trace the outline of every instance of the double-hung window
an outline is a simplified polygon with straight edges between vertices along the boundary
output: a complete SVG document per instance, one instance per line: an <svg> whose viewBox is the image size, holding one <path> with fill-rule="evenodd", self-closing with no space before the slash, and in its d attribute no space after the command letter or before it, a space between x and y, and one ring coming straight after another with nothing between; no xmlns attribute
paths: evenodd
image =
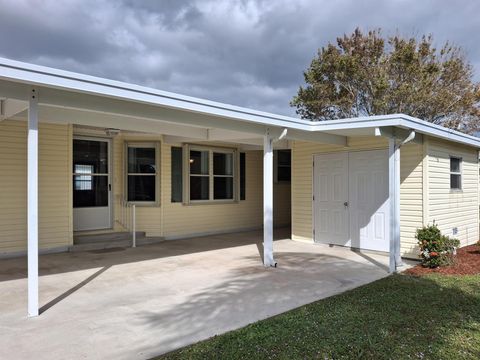
<svg viewBox="0 0 480 360"><path fill-rule="evenodd" d="M154 203L157 201L157 178L158 174L157 157L157 145L154 143L128 143L126 151L127 163L126 189L127 195L127 200L131 202Z"/></svg>
<svg viewBox="0 0 480 360"><path fill-rule="evenodd" d="M462 188L462 172L461 174L462 166L462 159L458 157L450 157L450 189L453 190L461 190Z"/></svg>
<svg viewBox="0 0 480 360"><path fill-rule="evenodd" d="M189 192L189 199L191 202L200 201L232 201L236 199L236 195L235 186L236 182L235 175L236 152L230 149L202 148L197 148L193 146L188 148L188 153L189 159L188 163L189 173L188 171L189 184L188 188Z"/></svg>
<svg viewBox="0 0 480 360"><path fill-rule="evenodd" d="M287 149L288 150L277 150L274 152L275 172L275 176L276 182L291 182L291 151Z"/></svg>

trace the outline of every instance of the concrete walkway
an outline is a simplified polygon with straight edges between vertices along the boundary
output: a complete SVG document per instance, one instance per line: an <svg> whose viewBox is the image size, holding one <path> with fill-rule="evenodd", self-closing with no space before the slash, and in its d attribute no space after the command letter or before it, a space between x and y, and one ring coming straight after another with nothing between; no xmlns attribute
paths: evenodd
<svg viewBox="0 0 480 360"><path fill-rule="evenodd" d="M295 242L288 239L288 230L276 233L274 248L279 267L265 269L261 264L261 232L249 232L173 241L131 249L119 249L115 251L54 254L40 257L40 299L42 314L36 318L26 319L26 258L0 260L0 359L145 359L286 311L378 279L387 275L388 258L381 255L360 254L347 249Z"/></svg>

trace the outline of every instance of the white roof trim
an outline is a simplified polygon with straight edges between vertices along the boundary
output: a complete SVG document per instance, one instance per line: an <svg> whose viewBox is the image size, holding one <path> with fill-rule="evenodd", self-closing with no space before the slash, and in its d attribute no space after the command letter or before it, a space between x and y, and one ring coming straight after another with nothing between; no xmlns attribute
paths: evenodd
<svg viewBox="0 0 480 360"><path fill-rule="evenodd" d="M480 138L466 134L437 125L403 114L397 114L344 119L314 122L297 118L274 114L226 104L173 93L136 85L35 65L3 58L0 58L0 79L9 81L82 93L171 108L233 119L246 122L251 122L267 126L282 127L308 132L339 131L344 129L369 128L388 126L400 127L414 130L421 133L480 148Z"/></svg>

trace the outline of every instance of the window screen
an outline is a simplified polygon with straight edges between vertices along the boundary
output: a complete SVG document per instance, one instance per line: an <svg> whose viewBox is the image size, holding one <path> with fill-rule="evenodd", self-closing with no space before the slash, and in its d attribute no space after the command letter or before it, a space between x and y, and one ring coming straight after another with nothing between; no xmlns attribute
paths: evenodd
<svg viewBox="0 0 480 360"><path fill-rule="evenodd" d="M245 162L246 158L246 154L244 153L240 153L240 200L245 200L246 198L246 164Z"/></svg>
<svg viewBox="0 0 480 360"><path fill-rule="evenodd" d="M150 147L143 146L129 145L127 149L127 197L128 201L143 202L152 202L156 201L156 149L154 146Z"/></svg>
<svg viewBox="0 0 480 360"><path fill-rule="evenodd" d="M183 149L180 147L172 147L171 150L171 202L183 202L183 175L182 177L183 169Z"/></svg>
<svg viewBox="0 0 480 360"><path fill-rule="evenodd" d="M209 200L210 193L209 182L209 151L205 151L191 150L190 153L189 163L190 173L190 200Z"/></svg>
<svg viewBox="0 0 480 360"><path fill-rule="evenodd" d="M291 180L291 151L289 150L277 150L279 151L276 151L277 160L276 158L277 170L277 181L282 182L282 181L286 182L290 182Z"/></svg>
<svg viewBox="0 0 480 360"><path fill-rule="evenodd" d="M462 160L461 158L451 157L450 160L450 188L453 190L461 190L462 188L462 179L461 170Z"/></svg>
<svg viewBox="0 0 480 360"><path fill-rule="evenodd" d="M218 200L233 199L233 153L221 153L213 152L213 170L214 192L214 200Z"/></svg>

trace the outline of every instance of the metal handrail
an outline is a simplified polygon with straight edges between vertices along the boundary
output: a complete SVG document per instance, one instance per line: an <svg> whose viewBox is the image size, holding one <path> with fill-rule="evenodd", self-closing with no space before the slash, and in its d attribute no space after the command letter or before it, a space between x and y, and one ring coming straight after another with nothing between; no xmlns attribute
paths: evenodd
<svg viewBox="0 0 480 360"><path fill-rule="evenodd" d="M136 208L135 204L130 203L123 198L120 202L121 213L119 221L122 227L126 229L127 231L132 232L132 247L136 247Z"/></svg>

